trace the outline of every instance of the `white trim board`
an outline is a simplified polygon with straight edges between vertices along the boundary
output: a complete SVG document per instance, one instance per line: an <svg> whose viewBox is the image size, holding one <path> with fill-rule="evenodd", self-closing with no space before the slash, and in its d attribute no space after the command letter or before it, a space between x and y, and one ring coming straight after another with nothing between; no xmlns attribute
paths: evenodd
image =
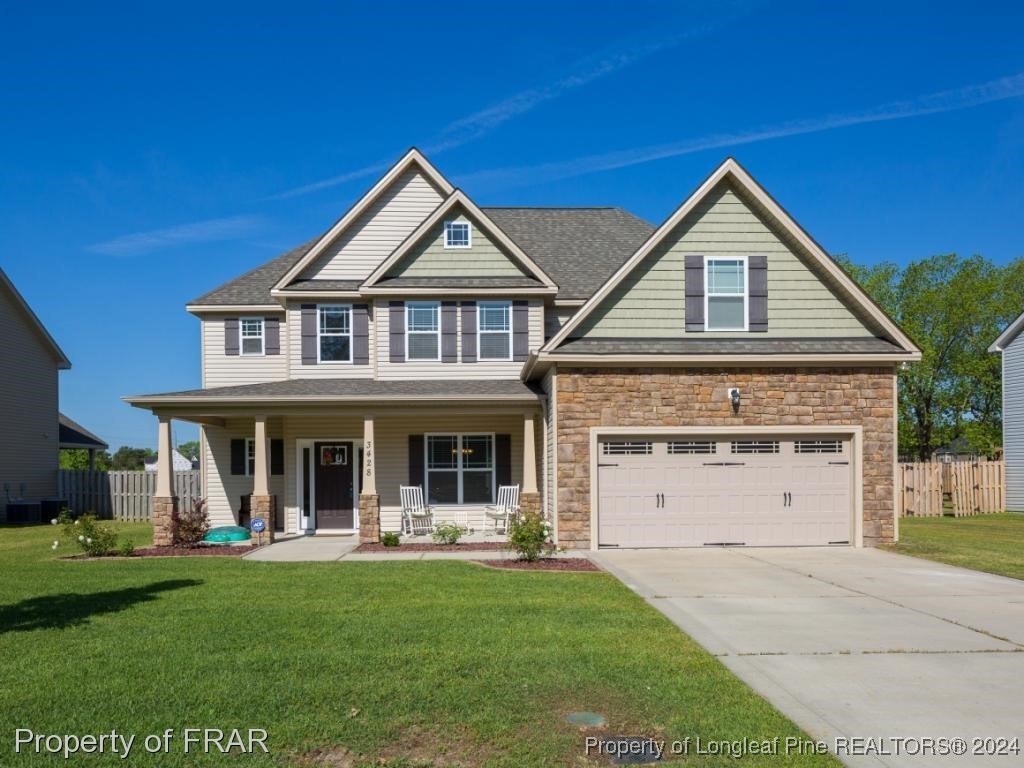
<svg viewBox="0 0 1024 768"><path fill-rule="evenodd" d="M730 157L725 160L658 228L639 248L587 301L583 306L544 346L541 351L548 352L558 347L610 294L613 289L655 249L675 228L720 182L727 178L741 188L763 207L849 297L853 304L872 320L898 344L910 353L919 355L920 351L913 342L830 256L740 165L736 160Z"/></svg>

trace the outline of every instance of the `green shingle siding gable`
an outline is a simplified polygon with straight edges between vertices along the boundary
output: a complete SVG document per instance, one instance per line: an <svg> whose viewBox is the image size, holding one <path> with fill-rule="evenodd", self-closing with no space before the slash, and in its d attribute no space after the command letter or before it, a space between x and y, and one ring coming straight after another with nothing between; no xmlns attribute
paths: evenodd
<svg viewBox="0 0 1024 768"><path fill-rule="evenodd" d="M864 324L809 267L793 245L786 242L731 185L725 183L713 190L612 292L590 315L572 335L576 337L670 337L685 333L685 258L687 254L728 257L765 254L768 264L768 336L789 337L828 336L849 337L874 335ZM742 332L702 332L705 337L743 337L748 333Z"/></svg>
<svg viewBox="0 0 1024 768"><path fill-rule="evenodd" d="M471 247L445 249L444 244L444 222L440 223L396 265L386 273L388 277L520 277L528 275L519 265L474 222L462 213L444 219L462 222L469 222L471 226Z"/></svg>

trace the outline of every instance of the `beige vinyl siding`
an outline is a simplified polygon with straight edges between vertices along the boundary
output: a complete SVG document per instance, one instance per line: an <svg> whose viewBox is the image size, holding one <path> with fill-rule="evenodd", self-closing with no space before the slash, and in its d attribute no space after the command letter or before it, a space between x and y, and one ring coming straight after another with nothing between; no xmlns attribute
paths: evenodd
<svg viewBox="0 0 1024 768"><path fill-rule="evenodd" d="M556 334L573 315L580 310L578 306L573 307L563 306L550 306L545 308L544 328L545 330L545 340L549 339Z"/></svg>
<svg viewBox="0 0 1024 768"><path fill-rule="evenodd" d="M557 417L556 411L557 391L557 377L555 368L550 368L540 383L547 397L547 406L545 414L546 427L545 432L545 444L544 448L546 457L545 471L541 478L541 484L544 489L544 508L547 518L555 522L557 527L557 495L555 481L557 474L557 452L556 431Z"/></svg>
<svg viewBox="0 0 1024 768"><path fill-rule="evenodd" d="M481 361L470 363L462 363L462 307L458 305L456 343L458 363L444 363L437 361L410 361L399 363L390 363L390 316L388 300L379 300L375 312L377 330L375 336L377 348L376 358L379 380L390 380L416 378L485 379L518 378L523 366L523 361ZM543 302L539 299L530 299L529 304L528 324L530 350L538 350L543 343ZM461 302L462 298L450 297L452 301ZM493 297L493 300L502 300L502 297Z"/></svg>
<svg viewBox="0 0 1024 768"><path fill-rule="evenodd" d="M287 378L292 379L336 378L374 378L376 356L374 339L375 329L373 302L362 299L340 299L333 301L325 300L318 302L314 300L289 302L287 306L287 331L288 362ZM301 308L303 303L338 304L370 303L369 322L369 365L357 365L350 363L319 363L315 365L302 365ZM285 335L282 329L282 345L285 346Z"/></svg>
<svg viewBox="0 0 1024 768"><path fill-rule="evenodd" d="M288 376L288 365L287 322L284 314L272 315L263 314L247 315L232 313L223 315L204 315L201 321L202 351L202 387L231 386L285 380ZM280 318L281 352L277 355L250 356L246 355L225 355L224 323L227 318L251 317L252 316L276 316Z"/></svg>
<svg viewBox="0 0 1024 768"><path fill-rule="evenodd" d="M16 301L0 286L0 368L4 372L0 379L0 521L5 520L6 494L3 487L8 484L12 496L18 496L23 483L26 497L53 497L56 493L56 472L58 464L58 367L47 343Z"/></svg>
<svg viewBox="0 0 1024 768"><path fill-rule="evenodd" d="M251 494L253 487L253 478L249 475L231 475L231 439L250 438L254 437L254 424L252 419L228 419L225 427L205 426L201 427L206 446L204 453L203 482L211 526L230 525L236 524L242 495ZM271 475L269 485L270 493L277 496L279 513L285 489L285 475ZM282 418L268 419L268 439L282 438Z"/></svg>
<svg viewBox="0 0 1024 768"><path fill-rule="evenodd" d="M717 187L618 285L572 335L579 337L672 337L685 333L684 288L684 265L687 254L730 257L760 254L768 256L768 332L758 337L861 336L874 335L810 267L810 258L800 253L797 246L784 240L762 215L727 182ZM702 332L703 337L744 337L747 332Z"/></svg>
<svg viewBox="0 0 1024 768"><path fill-rule="evenodd" d="M349 280L366 278L410 234L435 210L442 200L441 192L418 170L411 169L395 180L368 209L331 244L319 258L302 273L301 278Z"/></svg>
<svg viewBox="0 0 1024 768"><path fill-rule="evenodd" d="M445 220L470 223L471 230L471 248L445 248L444 221L435 226L402 260L388 271L388 277L520 277L529 275L509 254L486 234L477 223L462 213L453 212L453 216L446 216Z"/></svg>

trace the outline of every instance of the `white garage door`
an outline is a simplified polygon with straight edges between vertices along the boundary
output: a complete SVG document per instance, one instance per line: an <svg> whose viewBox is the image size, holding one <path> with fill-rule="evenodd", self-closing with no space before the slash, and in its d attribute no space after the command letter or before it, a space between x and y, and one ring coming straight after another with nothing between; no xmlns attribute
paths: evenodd
<svg viewBox="0 0 1024 768"><path fill-rule="evenodd" d="M754 438L741 436L729 438L648 439L644 437L600 440L598 462L598 543L602 546L637 547L679 547L729 544L760 546L850 544L852 516L851 448L849 440L841 437Z"/></svg>

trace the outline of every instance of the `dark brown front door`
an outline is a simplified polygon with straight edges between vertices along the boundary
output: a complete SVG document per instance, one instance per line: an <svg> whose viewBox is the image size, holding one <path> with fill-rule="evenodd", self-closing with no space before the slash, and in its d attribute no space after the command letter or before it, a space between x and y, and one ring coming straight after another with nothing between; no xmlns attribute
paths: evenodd
<svg viewBox="0 0 1024 768"><path fill-rule="evenodd" d="M354 497L353 446L352 442L324 443L317 442L315 446L315 511L317 528L334 529L354 529Z"/></svg>

